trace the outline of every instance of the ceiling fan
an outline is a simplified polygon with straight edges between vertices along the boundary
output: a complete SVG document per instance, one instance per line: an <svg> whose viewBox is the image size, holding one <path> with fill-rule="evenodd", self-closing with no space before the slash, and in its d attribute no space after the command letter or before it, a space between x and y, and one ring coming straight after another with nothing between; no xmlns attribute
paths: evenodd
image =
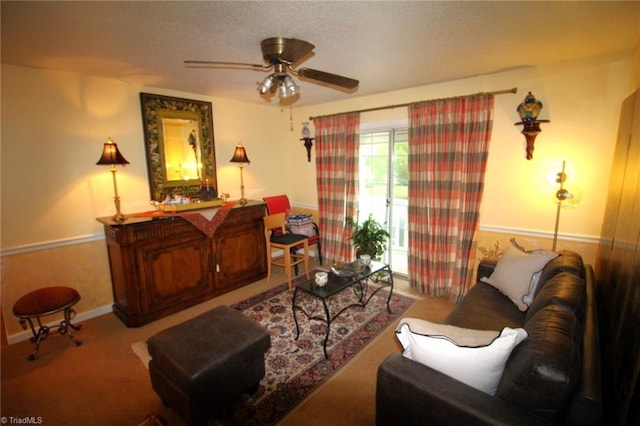
<svg viewBox="0 0 640 426"><path fill-rule="evenodd" d="M262 54L266 65L232 62L184 60L186 67L203 68L222 68L243 69L266 72L273 71L262 82L258 82L258 92L264 96L272 96L276 94L281 99L291 98L299 94L299 88L290 74L309 80L313 82L351 91L358 87L360 81L350 78L309 68L302 68L296 69L293 65L303 60L311 53L315 46L303 40L279 37L266 38L261 43Z"/></svg>

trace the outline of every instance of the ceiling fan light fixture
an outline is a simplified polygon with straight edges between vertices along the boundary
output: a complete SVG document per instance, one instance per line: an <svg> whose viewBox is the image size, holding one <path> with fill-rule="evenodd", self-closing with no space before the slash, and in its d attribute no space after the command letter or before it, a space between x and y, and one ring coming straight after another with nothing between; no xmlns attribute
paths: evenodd
<svg viewBox="0 0 640 426"><path fill-rule="evenodd" d="M296 95L299 91L299 87L295 82L291 76L287 75L284 80L284 84L288 91L291 95L292 96Z"/></svg>
<svg viewBox="0 0 640 426"><path fill-rule="evenodd" d="M286 89L283 84L280 84L278 88L277 95L279 99L285 99L288 97Z"/></svg>
<svg viewBox="0 0 640 426"><path fill-rule="evenodd" d="M262 83L259 83L259 85L258 89L260 94L264 95L270 92L273 92L274 88L275 78L273 74L271 74L264 79Z"/></svg>
<svg viewBox="0 0 640 426"><path fill-rule="evenodd" d="M279 81L280 84L278 90L278 97L281 99L285 99L290 98L298 94L299 88L295 83L292 77L288 75L283 75Z"/></svg>

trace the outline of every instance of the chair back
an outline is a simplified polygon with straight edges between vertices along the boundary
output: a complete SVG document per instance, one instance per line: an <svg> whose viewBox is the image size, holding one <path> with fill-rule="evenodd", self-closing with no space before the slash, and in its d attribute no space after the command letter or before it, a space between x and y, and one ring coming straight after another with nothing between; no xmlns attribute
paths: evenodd
<svg viewBox="0 0 640 426"><path fill-rule="evenodd" d="M265 236L268 246L270 238L272 232L276 229L280 230L280 233L285 234L285 213L276 213L278 214L273 214L263 217L265 233Z"/></svg>
<svg viewBox="0 0 640 426"><path fill-rule="evenodd" d="M267 197L263 197L263 201L265 201L267 208L268 214L284 213L286 214L291 208L289 200L287 195L283 194L281 195L271 196Z"/></svg>

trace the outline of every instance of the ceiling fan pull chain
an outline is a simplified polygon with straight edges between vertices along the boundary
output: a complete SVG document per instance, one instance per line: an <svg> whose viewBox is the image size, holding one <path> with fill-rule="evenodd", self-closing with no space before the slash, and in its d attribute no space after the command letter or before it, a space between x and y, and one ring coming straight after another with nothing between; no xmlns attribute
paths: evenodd
<svg viewBox="0 0 640 426"><path fill-rule="evenodd" d="M290 126L290 130L292 133L294 129L293 126L292 109L292 108L291 104L290 106L289 104L290 119L289 120Z"/></svg>

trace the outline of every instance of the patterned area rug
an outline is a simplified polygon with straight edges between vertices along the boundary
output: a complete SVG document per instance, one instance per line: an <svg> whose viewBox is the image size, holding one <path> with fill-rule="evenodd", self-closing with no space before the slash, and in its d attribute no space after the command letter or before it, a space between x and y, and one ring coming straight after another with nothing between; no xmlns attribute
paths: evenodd
<svg viewBox="0 0 640 426"><path fill-rule="evenodd" d="M242 396L224 416L211 420L210 425L274 425L349 361L391 323L415 303L415 299L393 293L390 304L393 314L388 313L386 303L389 294L387 289L382 289L371 298L366 308L352 307L343 312L331 325L327 347L328 359L324 357L323 346L327 326L322 322L308 319L304 314L297 314L300 331L299 338L295 340L296 328L292 311L292 299L294 290L289 290L286 283L232 306L266 327L271 332L271 347L265 355L265 374L256 393ZM333 312L356 301L356 297L352 289L347 289L329 299L329 309ZM307 311L323 316L324 309L320 300L306 295L302 300L300 291L298 296ZM294 285L306 279L302 276L294 279Z"/></svg>

